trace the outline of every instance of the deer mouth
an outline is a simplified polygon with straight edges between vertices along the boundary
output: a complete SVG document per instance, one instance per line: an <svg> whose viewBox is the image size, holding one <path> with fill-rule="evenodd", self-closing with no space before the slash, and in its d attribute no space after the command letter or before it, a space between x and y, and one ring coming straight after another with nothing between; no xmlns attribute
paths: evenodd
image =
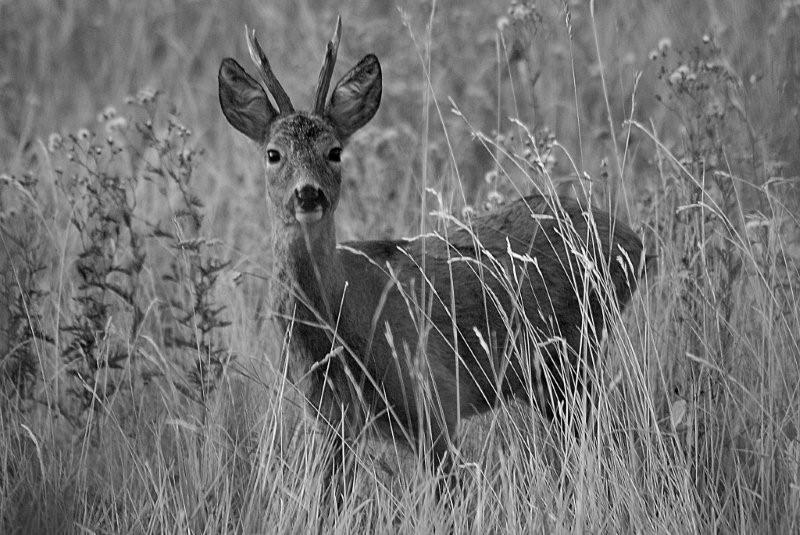
<svg viewBox="0 0 800 535"><path fill-rule="evenodd" d="M301 224L308 224L315 223L321 220L330 205L330 203L321 189L311 186L306 186L296 191L294 201L294 218Z"/></svg>

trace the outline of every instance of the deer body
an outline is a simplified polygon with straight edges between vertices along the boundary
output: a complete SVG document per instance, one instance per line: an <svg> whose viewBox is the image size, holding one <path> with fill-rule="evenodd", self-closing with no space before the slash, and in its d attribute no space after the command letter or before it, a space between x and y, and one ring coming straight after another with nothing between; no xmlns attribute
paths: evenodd
<svg viewBox="0 0 800 535"><path fill-rule="evenodd" d="M550 392L535 375L537 363L512 361L506 351L511 337L523 326L536 328L535 338L543 342L542 364L552 366L549 375L557 380L562 367L556 362L565 351L560 343L571 351L569 366L577 366L586 312L580 308L579 265L570 255L564 243L553 243L557 221L537 222L530 217L530 210L546 201L530 196L474 221L470 232L451 227L446 240L437 237L397 240L351 242L338 245L332 232L308 249L303 238L283 250L288 254L276 263L274 279L282 286L273 291L273 309L279 312L280 332L290 339L290 376L301 386L308 401L330 422L345 422L346 428L356 433L368 415L377 415L381 428L398 436L398 426L415 440L421 425L432 427L436 459L441 458L457 419L486 411L501 397L520 396L527 401L532 387L545 390L537 401L548 413L565 392ZM507 238L514 253L537 259L538 264L525 266L518 285L510 288L500 281L497 269L485 268L482 273L470 259L491 255L501 263L509 261ZM618 226L613 244L605 243L607 257L615 248L637 259L642 246L634 232ZM618 302L625 304L634 288L622 264L612 268ZM588 231L582 207L574 200L559 200L575 231ZM599 233L609 233L607 213L594 211ZM429 298L425 305L408 305L423 286ZM602 331L602 311L593 309L593 330ZM512 298L525 309L525 318L515 318ZM486 354L481 345L494 340L493 354ZM337 345L347 348L336 358L328 357ZM441 418L423 418L431 409ZM369 377L354 385L352 377ZM598 307L597 298L592 298L590 306ZM421 337L421 325L430 331Z"/></svg>
<svg viewBox="0 0 800 535"><path fill-rule="evenodd" d="M604 324L603 308L613 301L624 307L636 285L630 267L639 265L643 244L631 230L602 211L589 209L575 200L533 196L519 200L472 221L471 228L452 224L444 234L409 239L336 243L334 217L341 182L340 153L349 136L371 119L380 104L381 67L374 56L366 56L337 83L328 101L327 93L340 33L339 24L321 71L313 112L296 112L272 73L255 36L248 32L249 50L278 109L273 108L263 87L230 58L223 61L219 76L221 108L233 126L261 145L265 159L268 201L273 217L274 270L270 294L280 333L289 342L289 373L314 409L334 427L356 436L369 418L393 436L429 445L436 465L444 460L458 418L489 410L502 397L515 396L540 403L546 412L579 384L576 370L592 364L596 342ZM586 275L593 265L606 272L613 287L606 295L595 287Z"/></svg>

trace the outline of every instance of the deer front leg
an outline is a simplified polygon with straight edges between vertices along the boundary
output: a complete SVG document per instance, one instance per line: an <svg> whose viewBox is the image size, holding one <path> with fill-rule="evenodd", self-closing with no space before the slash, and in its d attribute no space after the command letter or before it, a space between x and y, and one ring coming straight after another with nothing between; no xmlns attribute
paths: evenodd
<svg viewBox="0 0 800 535"><path fill-rule="evenodd" d="M359 435L364 425L363 412L343 370L339 366L331 365L322 370L312 379L308 394L309 407L322 433L322 450L325 454L323 464L323 501L337 513L341 509L353 487L355 458L354 438Z"/></svg>

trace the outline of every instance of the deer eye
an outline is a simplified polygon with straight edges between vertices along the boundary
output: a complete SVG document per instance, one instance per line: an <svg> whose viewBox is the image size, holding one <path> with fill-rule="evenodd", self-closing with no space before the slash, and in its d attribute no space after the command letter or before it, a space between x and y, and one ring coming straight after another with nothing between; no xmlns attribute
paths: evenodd
<svg viewBox="0 0 800 535"><path fill-rule="evenodd" d="M269 149L268 151L267 149L267 158L269 163L274 164L280 162L281 158L281 155L279 151L273 149Z"/></svg>
<svg viewBox="0 0 800 535"><path fill-rule="evenodd" d="M341 160L342 149L339 147L333 147L329 152L328 156L328 160L332 162L340 162Z"/></svg>

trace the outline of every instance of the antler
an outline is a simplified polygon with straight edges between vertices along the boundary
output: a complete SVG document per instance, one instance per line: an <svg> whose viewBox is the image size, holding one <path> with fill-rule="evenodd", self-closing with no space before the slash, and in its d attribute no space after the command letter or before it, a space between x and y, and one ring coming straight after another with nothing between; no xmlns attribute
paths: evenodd
<svg viewBox="0 0 800 535"><path fill-rule="evenodd" d="M331 78L334 68L341 36L341 17L337 16L336 28L332 38L327 45L326 52L320 72L316 89L313 112L321 115L324 111Z"/></svg>
<svg viewBox="0 0 800 535"><path fill-rule="evenodd" d="M294 111L294 108L289 97L273 73L268 60L255 35L255 30L245 26L247 43L250 56L252 60L259 69L259 73L267 88L277 105L280 113L290 113Z"/></svg>

